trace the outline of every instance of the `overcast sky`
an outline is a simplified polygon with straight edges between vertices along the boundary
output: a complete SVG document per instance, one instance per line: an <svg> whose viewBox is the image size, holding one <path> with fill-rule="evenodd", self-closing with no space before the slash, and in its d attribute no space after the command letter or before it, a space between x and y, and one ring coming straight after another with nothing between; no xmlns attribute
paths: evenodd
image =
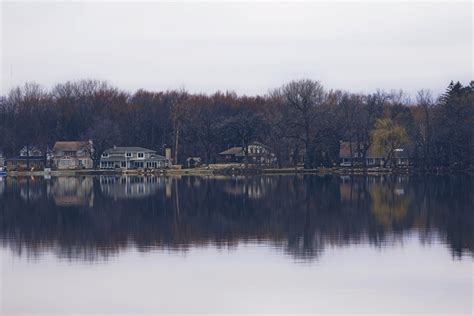
<svg viewBox="0 0 474 316"><path fill-rule="evenodd" d="M473 78L472 56L473 52L472 21L473 8L471 2L376 3L372 2L236 3L166 3L146 2L137 4L125 2L41 3L2 3L1 21L2 84L0 93L5 93L13 86L34 80L47 88L59 82L84 78L106 80L118 87L131 92L139 88L158 90L184 87L190 91L211 93L217 90L232 90L244 94L262 94L292 79L307 78L319 80L329 89L342 89L354 92L370 92L376 89L403 89L412 94L423 87L441 93L451 79L467 83Z"/></svg>

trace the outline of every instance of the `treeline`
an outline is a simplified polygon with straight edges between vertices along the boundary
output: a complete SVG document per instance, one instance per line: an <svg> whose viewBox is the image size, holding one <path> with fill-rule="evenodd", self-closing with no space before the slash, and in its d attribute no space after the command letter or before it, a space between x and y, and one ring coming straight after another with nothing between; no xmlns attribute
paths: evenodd
<svg viewBox="0 0 474 316"><path fill-rule="evenodd" d="M388 157L398 145L409 146L416 167L424 169L442 168L463 169L472 168L474 151L474 81L465 86L458 82L449 84L444 94L436 98L425 90L419 91L415 100L410 100L402 91L390 92L380 91L370 94L351 93L337 90L326 90L319 81L305 80L293 81L262 96L240 96L233 92L209 94L191 94L184 90L176 90L156 92L139 90L131 94L103 82L92 80L61 83L48 90L32 82L16 88L0 99L0 147L6 155L16 155L19 149L26 145L52 146L56 140L94 140L96 161L103 150L114 145L141 146L163 151L165 147L172 147L175 161L182 164L188 156L201 156L205 163L214 163L217 153L231 146L245 146L253 141L259 141L271 147L277 156L280 167L302 162L308 168L333 165L338 161L339 141L349 141L354 144L353 153L363 165L370 146L380 147Z"/></svg>

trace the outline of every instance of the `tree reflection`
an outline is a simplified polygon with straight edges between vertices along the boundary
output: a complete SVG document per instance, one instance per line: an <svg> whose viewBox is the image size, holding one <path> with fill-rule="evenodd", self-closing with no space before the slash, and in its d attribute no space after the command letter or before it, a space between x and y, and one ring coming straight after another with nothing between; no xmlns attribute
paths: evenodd
<svg viewBox="0 0 474 316"><path fill-rule="evenodd" d="M185 251L192 247L214 246L232 248L243 242L265 243L283 251L295 258L306 260L316 259L329 246L345 246L357 243L369 243L378 247L416 231L422 243L428 244L434 240L440 240L448 245L455 257L473 253L473 214L472 177L409 178L405 177L364 177L308 176L211 177L117 177L41 178L7 178L3 183L0 198L0 238L4 247L9 247L19 255L37 256L47 251L52 251L62 258L84 260L106 259L132 247L144 252L154 249L166 249L174 251Z"/></svg>
<svg viewBox="0 0 474 316"><path fill-rule="evenodd" d="M374 185L370 187L369 192L372 201L372 205L371 209L377 221L384 226L385 230L391 229L394 224L399 223L406 218L406 217L410 203L410 195L406 194L403 187L398 187L392 181L385 185Z"/></svg>

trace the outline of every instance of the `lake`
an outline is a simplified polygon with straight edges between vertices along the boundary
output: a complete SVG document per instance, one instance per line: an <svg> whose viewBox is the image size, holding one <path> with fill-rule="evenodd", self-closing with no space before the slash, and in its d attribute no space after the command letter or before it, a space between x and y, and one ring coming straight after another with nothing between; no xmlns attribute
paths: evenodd
<svg viewBox="0 0 474 316"><path fill-rule="evenodd" d="M1 315L37 313L52 314L128 313L132 314L171 313L277 312L282 313L308 312L383 313L473 313L474 203L473 178L457 176L430 177L386 176L369 177L294 175L274 176L205 177L147 177L133 176L0 178Z"/></svg>

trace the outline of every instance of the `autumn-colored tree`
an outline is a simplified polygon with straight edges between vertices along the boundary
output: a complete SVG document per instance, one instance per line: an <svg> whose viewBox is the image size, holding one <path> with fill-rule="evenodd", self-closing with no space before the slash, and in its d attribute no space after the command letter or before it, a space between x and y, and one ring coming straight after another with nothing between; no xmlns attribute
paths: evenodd
<svg viewBox="0 0 474 316"><path fill-rule="evenodd" d="M376 153L386 156L384 167L395 158L395 151L399 149L404 145L408 144L409 140L408 135L404 127L395 124L392 120L388 119L379 119L376 123L374 131L372 132L372 136L374 147Z"/></svg>

